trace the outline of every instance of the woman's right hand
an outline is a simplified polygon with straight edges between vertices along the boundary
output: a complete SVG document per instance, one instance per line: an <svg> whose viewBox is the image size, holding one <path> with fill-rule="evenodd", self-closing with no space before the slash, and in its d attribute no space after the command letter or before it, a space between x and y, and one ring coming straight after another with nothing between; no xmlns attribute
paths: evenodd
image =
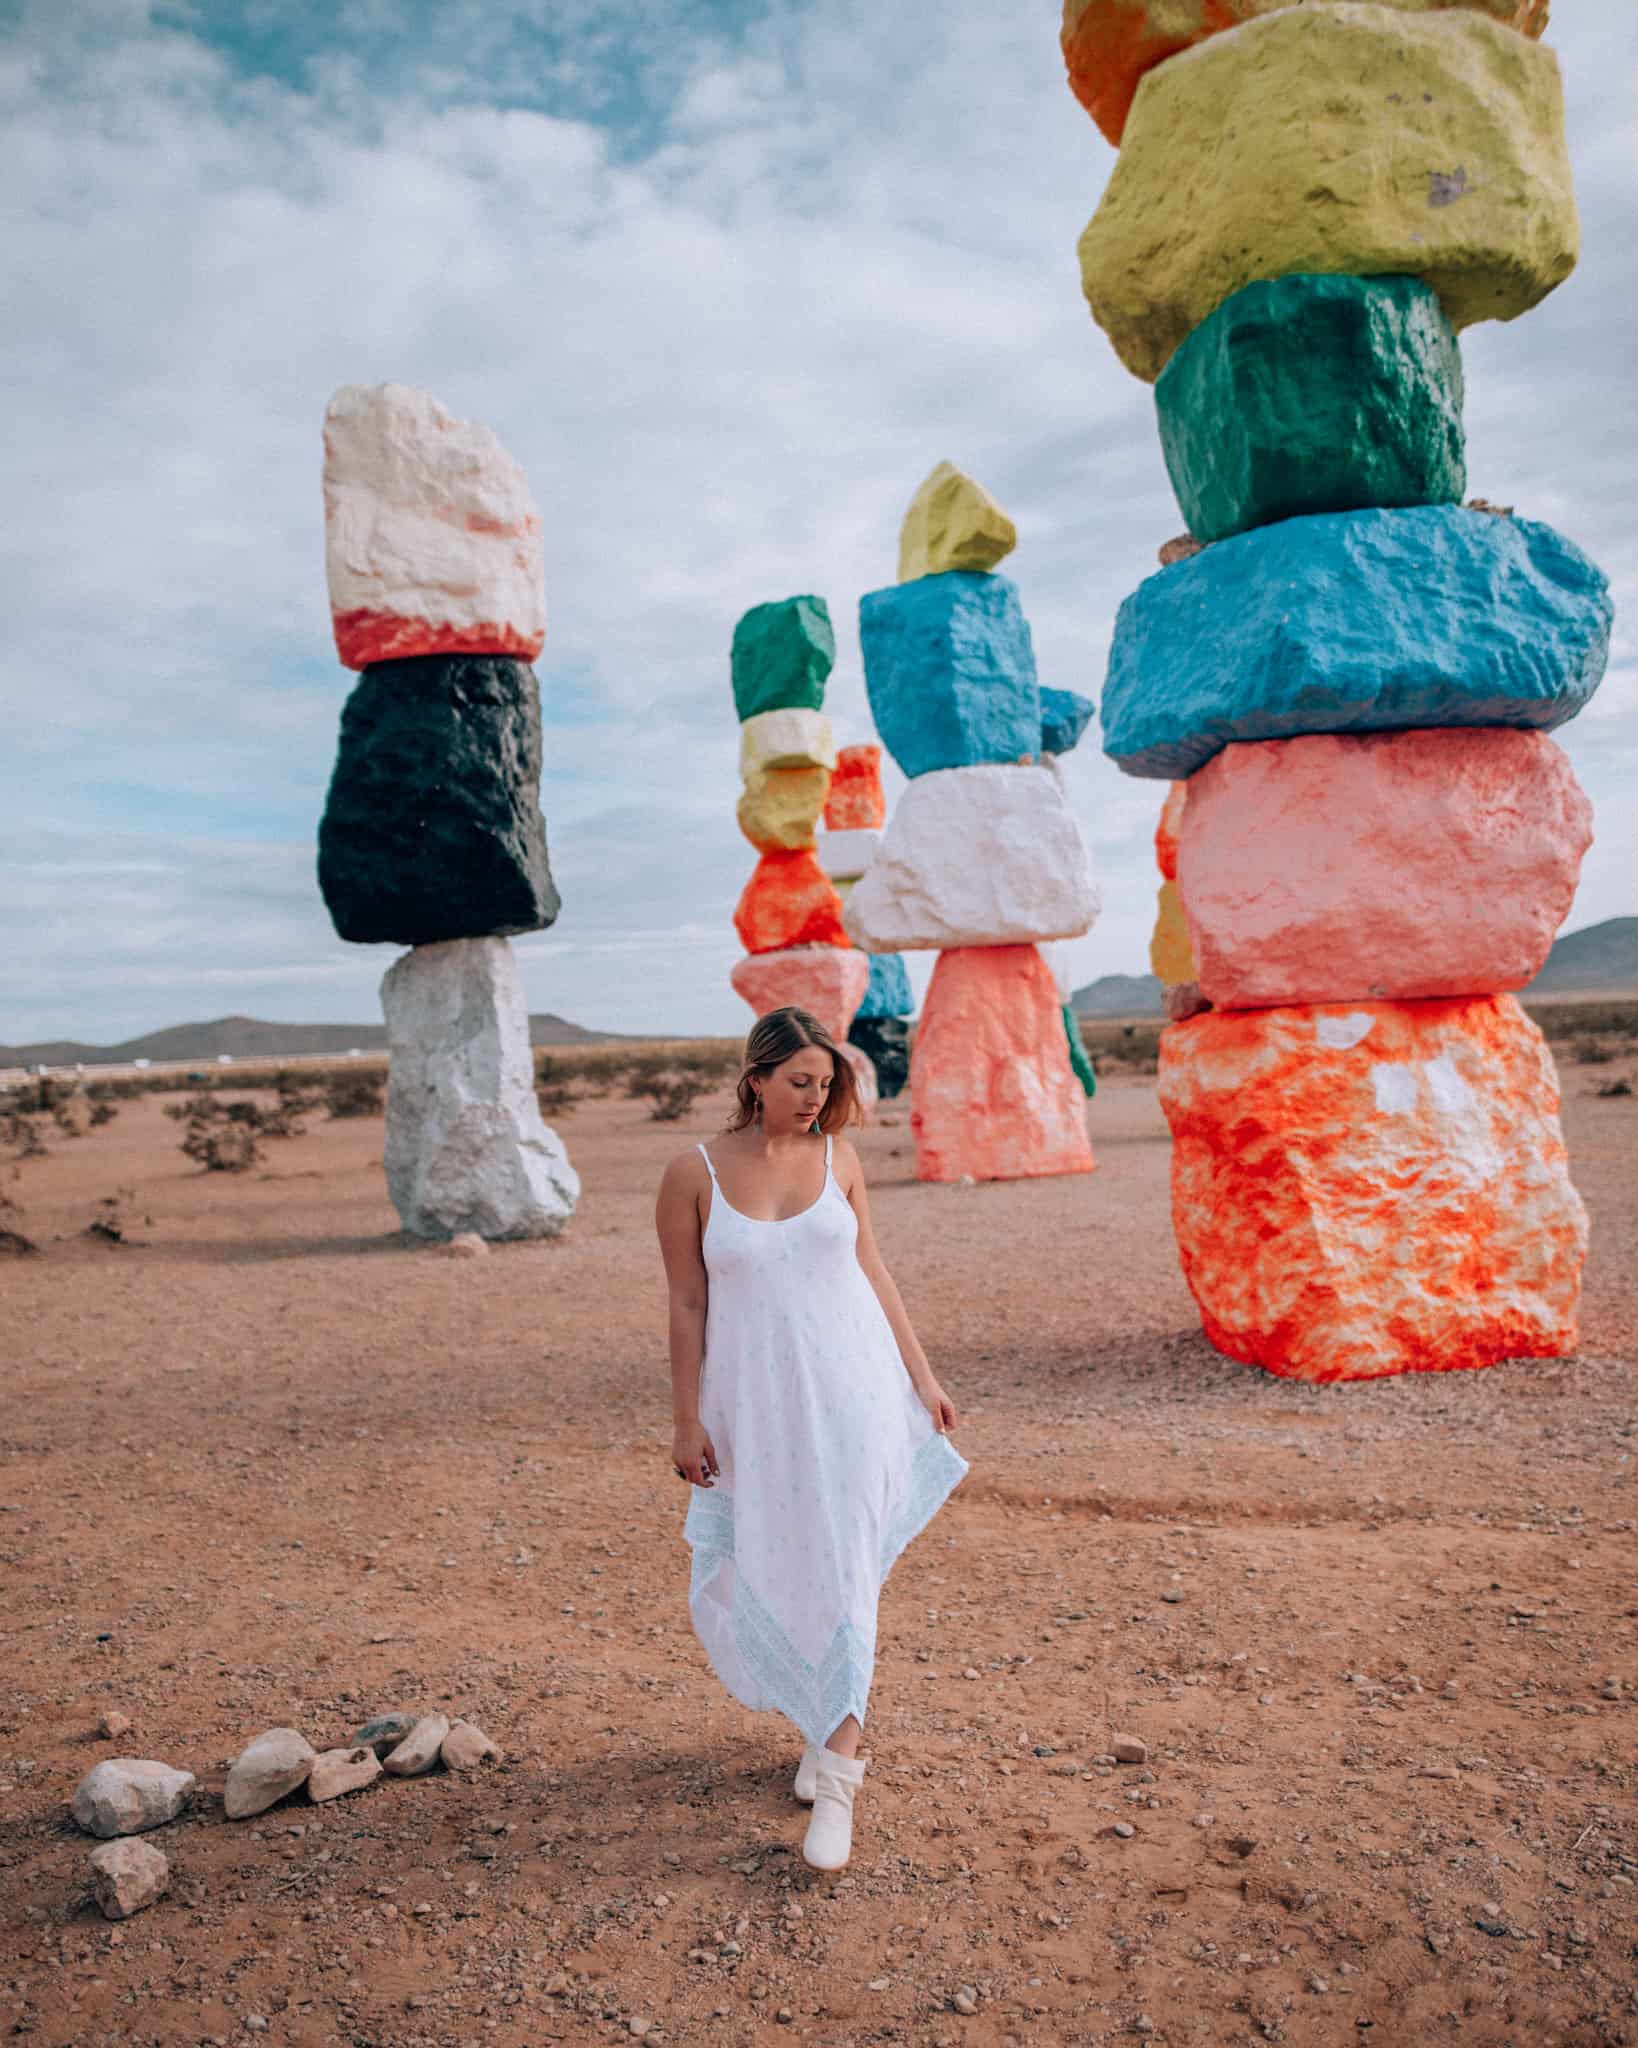
<svg viewBox="0 0 1638 2048"><path fill-rule="evenodd" d="M703 1425L697 1422L677 1425L674 1431L672 1461L677 1475L694 1485L709 1489L720 1470L714 1447Z"/></svg>

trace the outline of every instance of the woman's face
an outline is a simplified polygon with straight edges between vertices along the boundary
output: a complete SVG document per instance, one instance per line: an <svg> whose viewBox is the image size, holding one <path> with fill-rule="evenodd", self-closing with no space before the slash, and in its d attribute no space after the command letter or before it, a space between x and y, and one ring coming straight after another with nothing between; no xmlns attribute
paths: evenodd
<svg viewBox="0 0 1638 2048"><path fill-rule="evenodd" d="M793 1134L809 1129L822 1110L832 1088L834 1063L832 1054L816 1047L804 1047L766 1074L760 1082L763 1127L766 1134Z"/></svg>

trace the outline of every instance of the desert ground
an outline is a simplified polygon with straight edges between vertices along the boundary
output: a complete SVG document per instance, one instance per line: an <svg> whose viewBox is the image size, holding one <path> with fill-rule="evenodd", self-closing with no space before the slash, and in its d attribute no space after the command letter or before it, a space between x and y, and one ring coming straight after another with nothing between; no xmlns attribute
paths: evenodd
<svg viewBox="0 0 1638 2048"><path fill-rule="evenodd" d="M527 2048L544 2042L1232 2044L1598 2048L1638 2044L1638 1096L1596 1095L1620 1067L1562 1066L1573 1168L1594 1220L1579 1357L1314 1390L1220 1360L1200 1338L1168 1230L1166 1133L1146 1077L1109 1077L1088 1110L1100 1167L1090 1178L972 1187L917 1186L903 1101L862 1137L882 1244L962 1420L971 1477L887 1585L854 1864L834 1881L802 1865L791 1731L726 1699L689 1630L651 1199L664 1159L721 1124L721 1084L669 1124L619 1093L580 1099L557 1117L587 1189L565 1237L464 1259L401 1238L383 1186L380 1118L308 1119L245 1173L202 1171L157 1094L23 1162L6 1186L39 1255L1 1261L0 2032L42 2045L275 2043L277 2048ZM505 1748L502 1764L224 1819L225 1768L253 1734L286 1723L325 1749L376 1712L409 1705L469 1715ZM96 1911L68 1794L93 1762L114 1755L162 1758L199 1774L189 1810L153 1836L171 1860L170 1894L121 1926ZM1117 1733L1147 1744L1147 1764L1105 1762Z"/></svg>

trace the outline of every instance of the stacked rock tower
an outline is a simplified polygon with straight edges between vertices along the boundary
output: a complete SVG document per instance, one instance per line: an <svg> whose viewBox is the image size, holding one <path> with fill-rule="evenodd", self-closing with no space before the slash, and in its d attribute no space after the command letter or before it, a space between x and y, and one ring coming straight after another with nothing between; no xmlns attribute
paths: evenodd
<svg viewBox="0 0 1638 2048"><path fill-rule="evenodd" d="M1074 86L1121 154L1079 251L1087 299L1127 368L1154 384L1163 454L1197 548L1143 583L1120 609L1103 707L1105 751L1129 774L1179 781L1157 841L1187 929L1156 932L1171 973L1194 981L1163 1036L1159 1093L1174 1137L1173 1209L1182 1263L1211 1341L1226 1354L1289 1376L1333 1381L1572 1350L1587 1229L1560 1135L1556 1080L1543 1040L1512 994L1532 979L1571 904L1591 810L1549 731L1578 713L1602 678L1612 614L1604 577L1551 528L1463 497L1466 487L1460 328L1524 314L1571 271L1578 241L1556 58L1542 46L1543 0L1312 0L1068 0L1062 34Z"/></svg>
<svg viewBox="0 0 1638 2048"><path fill-rule="evenodd" d="M909 1072L917 1177L931 1181L1002 1179L1090 1171L1083 1084L1072 1067L1059 988L1037 942L1081 935L1100 909L1086 854L1054 763L1079 738L1093 707L1070 693L1040 689L1028 626L1014 584L995 569L1017 542L1012 522L971 478L941 462L918 490L903 525L898 582L861 599L861 637L867 689L878 733L909 782L874 859L846 901L846 929L873 955L932 949L939 953L917 1028Z"/></svg>
<svg viewBox="0 0 1638 2048"><path fill-rule="evenodd" d="M875 743L859 743L839 749L818 843L818 860L844 903L848 894L867 869L879 845L886 820L886 806L881 774L882 747ZM878 1097L889 1100L901 1093L908 1080L910 1026L913 1002L902 957L896 953L869 955L866 991L849 1028L849 1040L872 1064Z"/></svg>
<svg viewBox="0 0 1638 2048"><path fill-rule="evenodd" d="M740 762L743 790L736 810L740 828L759 856L733 915L746 954L732 970L731 983L757 1016L791 1004L809 1011L842 1046L868 986L869 964L852 947L842 922L842 900L819 858L819 820L825 815L838 762L830 720L823 709L825 687L836 654L828 608L820 596L803 595L754 607L737 622L731 649L732 688L741 726ZM875 1076L868 1059L850 1050L866 1112L876 1100ZM832 852L844 868L853 864L837 845Z"/></svg>
<svg viewBox="0 0 1638 2048"><path fill-rule="evenodd" d="M425 392L394 384L340 389L326 411L324 479L327 572L336 644L343 664L362 673L343 711L339 751L319 832L319 885L339 936L355 943L393 942L411 947L381 982L390 1056L385 1164L390 1195L408 1232L436 1239L471 1231L493 1239L555 1235L576 1207L579 1181L537 1105L526 1008L508 936L549 927L558 913L539 802L543 731L533 661L545 635L541 526L522 472L487 428L454 418Z"/></svg>

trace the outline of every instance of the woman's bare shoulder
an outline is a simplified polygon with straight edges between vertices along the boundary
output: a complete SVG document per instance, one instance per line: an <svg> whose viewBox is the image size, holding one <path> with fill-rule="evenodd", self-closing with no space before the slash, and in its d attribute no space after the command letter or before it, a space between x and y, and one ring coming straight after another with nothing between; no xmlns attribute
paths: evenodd
<svg viewBox="0 0 1638 2048"><path fill-rule="evenodd" d="M862 1184L864 1179L864 1168L856 1146L851 1137L844 1133L836 1133L833 1145L833 1168L838 1178L848 1185Z"/></svg>
<svg viewBox="0 0 1638 2048"><path fill-rule="evenodd" d="M684 1192L697 1190L708 1178L707 1163L696 1146L672 1155L664 1169L661 1182L661 1193L668 1191Z"/></svg>

